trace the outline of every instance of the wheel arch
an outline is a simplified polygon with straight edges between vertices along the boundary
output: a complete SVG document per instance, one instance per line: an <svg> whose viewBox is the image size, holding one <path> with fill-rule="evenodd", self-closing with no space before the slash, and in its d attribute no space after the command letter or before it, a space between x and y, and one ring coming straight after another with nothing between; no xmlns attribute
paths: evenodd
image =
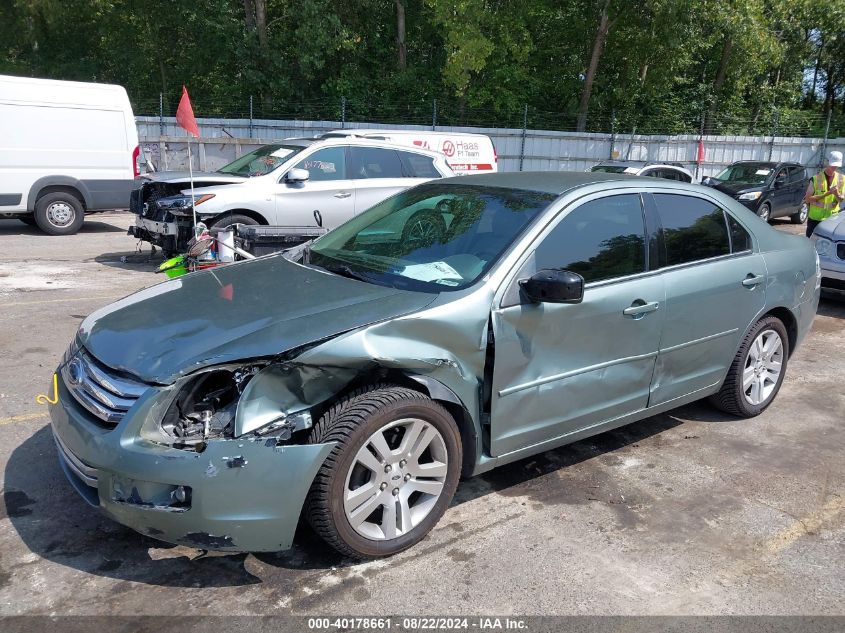
<svg viewBox="0 0 845 633"><path fill-rule="evenodd" d="M469 476L475 467L479 452L478 442L480 435L473 419L467 407L453 390L435 378L396 369L377 371L361 380L354 380L314 409L321 413L354 390L388 383L414 390L427 396L445 408L454 420L458 428L462 445L462 476Z"/></svg>
<svg viewBox="0 0 845 633"><path fill-rule="evenodd" d="M407 386L417 390L421 387L424 392L433 400L444 406L453 418L459 430L463 452L462 476L468 476L474 469L478 454L478 439L480 435L471 415L466 406L452 389L432 377L409 373L403 375Z"/></svg>
<svg viewBox="0 0 845 633"><path fill-rule="evenodd" d="M784 325L787 332L789 349L789 353L788 357L791 357L796 346L798 335L798 326L796 316L786 307L780 306L771 309L759 317L755 322L768 316L772 316L779 319Z"/></svg>
<svg viewBox="0 0 845 633"><path fill-rule="evenodd" d="M30 189L27 199L27 210L34 211L37 200L46 195L52 193L67 193L77 198L83 206L83 210L87 210L91 203L91 198L87 188L84 183L74 178L65 176L47 176L40 179L35 182Z"/></svg>
<svg viewBox="0 0 845 633"><path fill-rule="evenodd" d="M228 209L204 220L210 225L221 219L223 219L228 215L241 215L249 217L257 221L261 225L269 225L269 222L264 215L251 209L237 208L233 209Z"/></svg>

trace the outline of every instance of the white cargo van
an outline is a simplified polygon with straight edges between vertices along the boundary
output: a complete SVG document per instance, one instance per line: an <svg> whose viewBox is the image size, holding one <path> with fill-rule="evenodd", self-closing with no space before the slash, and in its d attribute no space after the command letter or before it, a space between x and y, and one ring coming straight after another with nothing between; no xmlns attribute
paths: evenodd
<svg viewBox="0 0 845 633"><path fill-rule="evenodd" d="M133 113L125 90L121 86L24 78L0 75L0 217L16 217L29 224L34 224L50 235L75 234L82 225L85 213L127 207L134 180L137 175L138 137Z"/></svg>
<svg viewBox="0 0 845 633"><path fill-rule="evenodd" d="M492 140L484 134L382 129L342 129L326 133L322 137L343 136L355 136L365 138L384 140L395 144L431 150L445 155L448 165L456 175L497 172L497 155Z"/></svg>

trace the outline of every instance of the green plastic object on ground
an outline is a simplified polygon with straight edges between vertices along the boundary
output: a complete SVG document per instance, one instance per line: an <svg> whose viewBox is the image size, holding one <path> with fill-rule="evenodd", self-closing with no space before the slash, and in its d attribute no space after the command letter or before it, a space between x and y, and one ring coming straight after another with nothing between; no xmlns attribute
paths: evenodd
<svg viewBox="0 0 845 633"><path fill-rule="evenodd" d="M186 274L188 271L186 265L186 255L180 255L169 259L162 263L159 267L158 272L164 272L168 278L174 278Z"/></svg>

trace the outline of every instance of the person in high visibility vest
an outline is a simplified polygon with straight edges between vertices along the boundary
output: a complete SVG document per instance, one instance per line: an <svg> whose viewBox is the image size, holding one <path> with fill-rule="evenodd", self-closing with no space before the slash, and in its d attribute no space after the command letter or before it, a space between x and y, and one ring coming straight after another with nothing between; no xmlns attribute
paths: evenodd
<svg viewBox="0 0 845 633"><path fill-rule="evenodd" d="M818 223L840 212L840 204L845 197L845 175L837 171L843 164L843 153L838 151L831 151L828 155L824 170L816 174L811 180L805 194L804 201L808 203L808 215L806 236L810 238Z"/></svg>

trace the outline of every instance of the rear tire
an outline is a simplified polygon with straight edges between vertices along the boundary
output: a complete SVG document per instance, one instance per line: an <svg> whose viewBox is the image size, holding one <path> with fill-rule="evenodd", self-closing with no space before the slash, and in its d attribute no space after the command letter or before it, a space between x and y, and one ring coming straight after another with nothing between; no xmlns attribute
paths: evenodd
<svg viewBox="0 0 845 633"><path fill-rule="evenodd" d="M746 335L741 344L721 389L710 398L711 402L722 411L741 417L754 417L763 412L774 400L785 377L789 353L789 342L786 330L782 322L776 317L768 316L759 320Z"/></svg>
<svg viewBox="0 0 845 633"><path fill-rule="evenodd" d="M802 202L799 212L795 213L790 216L790 221L794 224L803 224L806 222L808 215L808 205L806 202Z"/></svg>
<svg viewBox="0 0 845 633"><path fill-rule="evenodd" d="M403 229L402 240L403 244L412 244L417 248L425 248L433 245L433 244L442 242L446 232L446 226L441 214L435 211L428 210L424 210L416 213L410 218Z"/></svg>
<svg viewBox="0 0 845 633"><path fill-rule="evenodd" d="M458 428L446 409L423 394L404 387L382 384L356 390L331 407L312 430L309 443L337 442L316 476L306 501L305 516L316 533L341 554L355 558L369 558L389 556L412 546L424 538L439 520L451 501L459 480L462 458L462 449Z"/></svg>
<svg viewBox="0 0 845 633"><path fill-rule="evenodd" d="M71 235L78 232L84 221L84 211L82 202L70 193L62 192L47 193L38 199L35 206L34 220L37 226L48 235Z"/></svg>

